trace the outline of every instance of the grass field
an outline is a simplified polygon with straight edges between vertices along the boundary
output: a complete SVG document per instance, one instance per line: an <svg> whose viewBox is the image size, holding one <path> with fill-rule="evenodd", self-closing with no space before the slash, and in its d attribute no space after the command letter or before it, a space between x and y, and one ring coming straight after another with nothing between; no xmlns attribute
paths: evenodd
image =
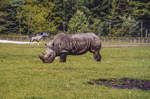
<svg viewBox="0 0 150 99"><path fill-rule="evenodd" d="M37 55L45 50L45 48L37 48L36 45L34 47L29 45L2 44L0 45L0 99L150 99L150 91L135 90L125 89L118 89L106 87L107 86L88 85L87 82L94 79L105 78L125 78L125 77L129 78L145 80L150 80L150 47L141 47L119 48L102 48L101 52L102 56L102 62L95 62L91 53L87 53L83 55L77 56L68 56L66 63L59 63L59 60L55 60L52 64L43 64L40 60Z"/></svg>

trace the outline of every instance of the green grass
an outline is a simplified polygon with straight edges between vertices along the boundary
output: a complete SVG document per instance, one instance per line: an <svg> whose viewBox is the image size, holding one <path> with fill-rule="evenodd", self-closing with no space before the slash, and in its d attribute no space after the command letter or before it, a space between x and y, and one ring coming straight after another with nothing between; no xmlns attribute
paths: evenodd
<svg viewBox="0 0 150 99"><path fill-rule="evenodd" d="M2 44L0 44L0 99L149 99L150 95L150 91L135 90L123 89L117 89L106 87L107 86L88 85L87 82L94 79L105 78L122 78L126 77L128 78L150 80L150 47L143 47L121 48L102 48L101 52L102 56L102 62L94 62L92 53L87 53L83 55L77 56L67 56L67 63L59 63L59 60L55 60L52 64L45 64L41 62L37 55L43 51L45 51L45 48L36 48L36 45L32 46L28 45Z"/></svg>

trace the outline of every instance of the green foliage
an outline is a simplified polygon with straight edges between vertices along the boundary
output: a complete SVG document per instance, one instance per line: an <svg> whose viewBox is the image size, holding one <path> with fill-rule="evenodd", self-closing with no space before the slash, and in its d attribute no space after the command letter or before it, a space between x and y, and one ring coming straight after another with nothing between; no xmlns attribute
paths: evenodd
<svg viewBox="0 0 150 99"><path fill-rule="evenodd" d="M19 7L23 4L23 0L5 0L1 3L4 5L0 8L0 16L1 28L0 32L5 33L18 33L18 30L19 28L17 24L18 24L17 17L16 19L17 14L16 11L18 7Z"/></svg>
<svg viewBox="0 0 150 99"><path fill-rule="evenodd" d="M56 14L60 19L58 22L59 25L60 23L59 29L62 31L66 31L69 29L67 28L68 26L69 21L76 12L78 6L77 5L77 0L54 0L54 4L56 5L54 8L54 12L55 10Z"/></svg>
<svg viewBox="0 0 150 99"><path fill-rule="evenodd" d="M127 15L129 14L131 9L129 3L130 0L112 0L111 4L111 8L110 13L112 16L119 16L117 17Z"/></svg>
<svg viewBox="0 0 150 99"><path fill-rule="evenodd" d="M141 1L142 0L132 0L132 2L130 2L130 4L132 7L132 11L133 13L131 14L141 19L150 18L150 9L149 11L150 7L150 1L149 0L145 0Z"/></svg>
<svg viewBox="0 0 150 99"><path fill-rule="evenodd" d="M78 9L75 15L74 13L74 16L70 19L69 24L68 32L71 33L85 32L87 31L88 23L87 19L83 12L82 12L79 10Z"/></svg>
<svg viewBox="0 0 150 99"><path fill-rule="evenodd" d="M134 36L138 35L138 34L140 31L139 22L134 19L133 17L129 16L120 16L119 19L114 20L109 22L110 26L109 31L109 35L112 36Z"/></svg>
<svg viewBox="0 0 150 99"><path fill-rule="evenodd" d="M83 2L83 6L86 6L89 10L87 14L88 15L90 15L90 17L95 18L99 18L104 17L109 15L110 9L110 5L111 1L109 0L86 0Z"/></svg>
<svg viewBox="0 0 150 99"><path fill-rule="evenodd" d="M128 17L124 16L125 17L122 17L123 22L122 25L122 31L123 31L121 35L126 36L124 35L131 36L129 35L133 36L138 35L138 34L140 31L139 22L134 19L133 17L129 16Z"/></svg>
<svg viewBox="0 0 150 99"><path fill-rule="evenodd" d="M21 22L24 26L23 28L25 32L26 29L29 35L29 33L42 32L52 32L56 31L57 28L56 21L59 19L55 18L55 13L51 10L54 8L54 4L53 3L48 1L49 0L44 0L40 2L37 0L26 0L25 3L18 12L18 20L20 19L23 21Z"/></svg>
<svg viewBox="0 0 150 99"><path fill-rule="evenodd" d="M137 17L136 18L136 19L141 20L143 23L143 28L145 28L149 29L150 27L150 1L148 0L133 0L130 2L130 6L132 7L131 11L132 10L131 16Z"/></svg>
<svg viewBox="0 0 150 99"><path fill-rule="evenodd" d="M0 32L2 32L2 31L7 29L6 26L6 21L8 21L4 18L6 18L8 13L3 9L7 8L5 7L8 6L9 1L7 0L0 0L0 25L1 23L0 28Z"/></svg>
<svg viewBox="0 0 150 99"><path fill-rule="evenodd" d="M141 31L144 34L146 30L149 30L150 26L150 1L148 0L1 0L0 3L0 21L1 25L0 28L0 32L8 33L11 32L19 33L23 33L27 34L37 32L47 32L56 33L59 31L68 32L78 32L89 31L107 36L123 36L127 35L132 36L138 36L140 32L139 31L139 26L142 22L143 23ZM85 22L86 24L83 29L82 31L81 26L80 24L77 30L76 21L75 16L77 11L80 11L84 13L84 16L87 22ZM73 29L72 27L74 27L74 31Z"/></svg>
<svg viewBox="0 0 150 99"><path fill-rule="evenodd" d="M91 22L92 20L91 25L90 23L88 27L91 32L98 34L102 34L102 32L103 34L104 24L100 19L92 18Z"/></svg>
<svg viewBox="0 0 150 99"><path fill-rule="evenodd" d="M0 0L0 8L1 10L6 7L9 3L10 0Z"/></svg>
<svg viewBox="0 0 150 99"><path fill-rule="evenodd" d="M7 14L1 11L0 12L0 20L1 26L0 27L0 31L2 31L6 29L5 25L5 21L6 21L4 18Z"/></svg>
<svg viewBox="0 0 150 99"><path fill-rule="evenodd" d="M5 26L0 26L0 31L2 31L6 29Z"/></svg>

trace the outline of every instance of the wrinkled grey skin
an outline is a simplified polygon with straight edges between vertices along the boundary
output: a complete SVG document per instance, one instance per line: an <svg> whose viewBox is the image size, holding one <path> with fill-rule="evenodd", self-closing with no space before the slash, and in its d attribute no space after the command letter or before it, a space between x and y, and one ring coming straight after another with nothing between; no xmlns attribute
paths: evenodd
<svg viewBox="0 0 150 99"><path fill-rule="evenodd" d="M66 62L66 59L67 55L80 55L86 53L87 51L91 51L89 52L93 53L94 59L97 61L101 61L101 54L99 53L101 48L101 42L100 38L93 33L86 33L72 34L68 34L60 33L55 36L53 40L46 45L47 47L46 51L45 51L44 55L39 55L40 59L45 63L52 63L54 60L56 56L60 56L60 62Z"/></svg>

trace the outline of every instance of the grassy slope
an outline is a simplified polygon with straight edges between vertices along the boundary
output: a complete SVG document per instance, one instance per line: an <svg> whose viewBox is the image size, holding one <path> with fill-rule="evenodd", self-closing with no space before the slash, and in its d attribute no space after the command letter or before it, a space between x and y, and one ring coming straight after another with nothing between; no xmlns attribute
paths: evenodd
<svg viewBox="0 0 150 99"><path fill-rule="evenodd" d="M102 62L97 62L93 61L93 57L91 53L87 53L83 55L79 56L68 56L67 63L59 63L59 60L55 60L53 64L43 64L37 56L40 53L46 49L40 48L32 47L28 45L24 45L0 44L0 99L148 99L150 96L150 91L133 90L108 88L104 86L88 85L87 82L93 79L104 78L121 78L125 77L137 79L145 79L150 80L150 48L148 47L121 48L102 48Z"/></svg>

